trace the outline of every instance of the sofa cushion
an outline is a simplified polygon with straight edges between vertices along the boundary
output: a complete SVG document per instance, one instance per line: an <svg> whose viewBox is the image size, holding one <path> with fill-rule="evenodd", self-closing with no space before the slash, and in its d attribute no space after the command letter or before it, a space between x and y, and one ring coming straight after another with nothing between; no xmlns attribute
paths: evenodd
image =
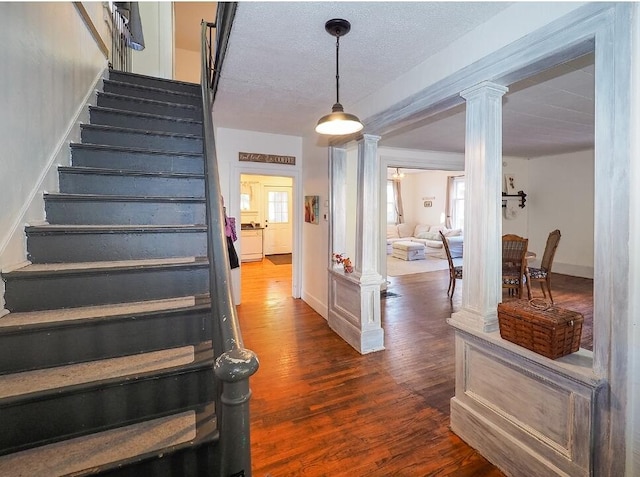
<svg viewBox="0 0 640 477"><path fill-rule="evenodd" d="M402 223L397 225L398 233L399 236L403 238L410 237L412 236L414 229L415 228L413 224Z"/></svg>
<svg viewBox="0 0 640 477"><path fill-rule="evenodd" d="M462 235L462 230L460 229L449 229L445 231L443 231L443 233L445 236L446 237L453 237Z"/></svg>
<svg viewBox="0 0 640 477"><path fill-rule="evenodd" d="M417 224L414 229L413 233L413 237L423 238L420 235L428 232L431 226L430 225L422 224Z"/></svg>
<svg viewBox="0 0 640 477"><path fill-rule="evenodd" d="M398 229L397 225L387 225L387 239L397 238L401 238L398 234Z"/></svg>
<svg viewBox="0 0 640 477"><path fill-rule="evenodd" d="M439 233L435 232L423 232L414 236L419 239L433 240L436 240L441 241Z"/></svg>

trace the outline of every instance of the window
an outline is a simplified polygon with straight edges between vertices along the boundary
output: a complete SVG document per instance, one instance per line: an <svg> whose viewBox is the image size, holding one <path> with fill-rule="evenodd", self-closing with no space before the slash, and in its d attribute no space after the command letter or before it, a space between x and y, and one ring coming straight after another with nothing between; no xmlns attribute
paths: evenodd
<svg viewBox="0 0 640 477"><path fill-rule="evenodd" d="M464 205L465 183L464 176L453 178L453 184L451 196L452 223L451 225L453 229L463 229L464 225Z"/></svg>
<svg viewBox="0 0 640 477"><path fill-rule="evenodd" d="M288 199L288 192L284 191L268 191L268 222L272 224L275 223L289 223L288 212L289 208Z"/></svg>

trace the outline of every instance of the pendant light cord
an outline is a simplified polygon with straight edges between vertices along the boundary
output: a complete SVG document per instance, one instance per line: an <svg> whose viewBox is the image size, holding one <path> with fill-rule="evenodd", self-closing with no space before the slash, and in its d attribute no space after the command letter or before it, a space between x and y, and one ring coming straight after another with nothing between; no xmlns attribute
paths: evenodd
<svg viewBox="0 0 640 477"><path fill-rule="evenodd" d="M340 32L338 29L336 36L336 104L339 104L339 44Z"/></svg>

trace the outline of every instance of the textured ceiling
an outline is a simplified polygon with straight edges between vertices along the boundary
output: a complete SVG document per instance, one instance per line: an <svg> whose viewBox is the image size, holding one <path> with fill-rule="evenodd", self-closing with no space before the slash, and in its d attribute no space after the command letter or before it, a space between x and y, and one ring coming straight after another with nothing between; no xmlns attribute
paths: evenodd
<svg viewBox="0 0 640 477"><path fill-rule="evenodd" d="M331 18L345 18L352 23L351 32L340 40L340 99L346 111L358 114L352 106L510 5L505 2L239 2L214 109L216 126L290 135L305 136L313 129L318 118L328 113L335 99L335 39L325 32L324 23ZM589 148L593 143L594 91L593 57L587 57L555 68L536 78L531 78L509 87L510 91L504 98L503 154L529 157L560 153ZM464 106L381 139L380 145L418 149L462 152L464 148Z"/></svg>

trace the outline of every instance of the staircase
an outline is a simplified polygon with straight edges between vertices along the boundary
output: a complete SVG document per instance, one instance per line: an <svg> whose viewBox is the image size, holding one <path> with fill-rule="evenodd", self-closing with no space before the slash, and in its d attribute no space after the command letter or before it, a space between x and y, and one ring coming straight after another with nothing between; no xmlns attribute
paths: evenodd
<svg viewBox="0 0 640 477"><path fill-rule="evenodd" d="M47 224L26 227L29 266L1 274L6 285L5 302L10 313L0 319L0 474L4 477L82 475L134 476L217 476L220 463L219 398L223 387L214 372L214 345L220 343L212 330L206 210L201 86L112 71L94 107L90 107L90 124L81 125L81 144L71 144L72 167L59 167L59 192L44 194Z"/></svg>

